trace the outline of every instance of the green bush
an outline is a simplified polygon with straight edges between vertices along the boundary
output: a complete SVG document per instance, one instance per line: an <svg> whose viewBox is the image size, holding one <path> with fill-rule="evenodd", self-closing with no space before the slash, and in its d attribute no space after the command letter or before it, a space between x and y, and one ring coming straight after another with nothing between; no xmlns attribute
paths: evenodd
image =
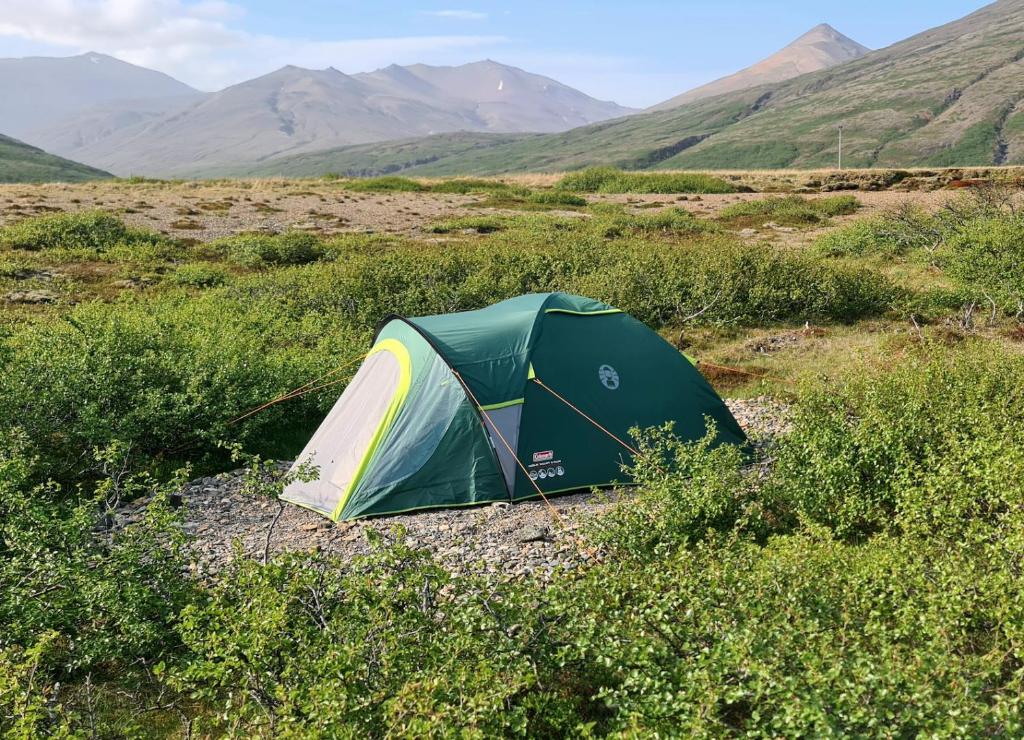
<svg viewBox="0 0 1024 740"><path fill-rule="evenodd" d="M274 265L293 265L310 263L323 258L325 254L322 244L316 236L305 232L292 231L279 234L240 234L211 242L206 248L224 256L227 260L248 267L262 267Z"/></svg>
<svg viewBox="0 0 1024 740"><path fill-rule="evenodd" d="M24 219L0 229L0 247L25 250L77 250L101 253L119 247L130 249L152 247L168 241L157 233L129 227L120 219L113 215L102 211L83 211L75 213L52 214Z"/></svg>
<svg viewBox="0 0 1024 740"><path fill-rule="evenodd" d="M792 430L779 445L775 472L768 487L782 510L793 512L800 519L828 527L839 537L858 538L881 532L956 539L981 523L995 524L1024 504L1024 432L1019 422L1024 406L1024 359L989 352L979 343L952 354L930 346L885 372L868 372L812 390L798 408Z"/></svg>
<svg viewBox="0 0 1024 740"><path fill-rule="evenodd" d="M826 233L817 239L814 246L817 252L828 257L859 257L864 256L901 257L922 249L933 249L943 240L943 229L934 217L917 208L902 208L889 214L857 220L840 228Z"/></svg>
<svg viewBox="0 0 1024 740"><path fill-rule="evenodd" d="M365 336L339 324L334 314L291 314L284 303L228 294L233 288L220 288L197 295L186 294L114 304L86 304L75 308L63 318L30 323L0 341L0 358L4 371L0 380L0 429L17 425L27 433L40 480L51 477L70 482L96 476L97 465L88 451L120 441L131 446L131 470L178 464L182 459L203 460L217 454L217 441L231 438L281 454L304 435L337 396L338 388L312 394L275 407L236 424L229 423L239 415L334 368L364 349Z"/></svg>
<svg viewBox="0 0 1024 740"><path fill-rule="evenodd" d="M0 731L11 737L40 737L92 723L115 735L135 735L148 724L141 710L149 702L128 692L133 683L153 683L147 673L157 662L175 654L180 644L173 627L179 612L194 596L195 585L181 575L186 564L181 552L182 537L167 504L167 489L159 490L141 522L122 529L115 537L98 537L96 531L119 498L154 492L154 480L127 478L119 474L125 448L115 444L97 456L111 473L92 493L73 503L52 484L38 486L31 484L33 465L23 434L0 431ZM115 701L104 702L95 687L106 682L115 676L120 690ZM78 687L84 682L89 693L84 697Z"/></svg>
<svg viewBox="0 0 1024 740"><path fill-rule="evenodd" d="M177 285L201 288L217 287L224 284L228 278L228 273L223 268L213 264L200 262L181 265L171 275L171 281Z"/></svg>
<svg viewBox="0 0 1024 740"><path fill-rule="evenodd" d="M444 234L466 231L484 234L502 230L507 227L507 219L500 216L471 216L434 222L426 230L431 233Z"/></svg>
<svg viewBox="0 0 1024 740"><path fill-rule="evenodd" d="M806 199L799 196L792 196L746 201L725 207L718 214L719 219L728 221L745 219L766 218L781 224L801 225L818 224L832 217L854 213L861 205L853 195L842 195L817 199Z"/></svg>
<svg viewBox="0 0 1024 740"><path fill-rule="evenodd" d="M942 261L947 273L977 297L985 299L1017 317L1024 315L1024 217L983 217L970 222L948 238L942 256Z"/></svg>
<svg viewBox="0 0 1024 740"><path fill-rule="evenodd" d="M582 197L574 195L570 193L557 190L542 190L535 191L526 196L526 201L531 204L544 205L567 207L582 207L587 205L587 200Z"/></svg>
<svg viewBox="0 0 1024 740"><path fill-rule="evenodd" d="M737 192L734 187L718 177L696 173L672 173L628 172L608 167L594 167L565 175L556 187L573 192L597 193L673 194L678 193L689 193L708 194Z"/></svg>
<svg viewBox="0 0 1024 740"><path fill-rule="evenodd" d="M447 194L500 193L514 189L509 185L501 181L482 179L467 178L445 180L432 184L429 188L431 192Z"/></svg>
<svg viewBox="0 0 1024 740"><path fill-rule="evenodd" d="M343 185L346 189L357 192L421 192L429 189L425 185L409 178L394 176L377 177L349 180Z"/></svg>

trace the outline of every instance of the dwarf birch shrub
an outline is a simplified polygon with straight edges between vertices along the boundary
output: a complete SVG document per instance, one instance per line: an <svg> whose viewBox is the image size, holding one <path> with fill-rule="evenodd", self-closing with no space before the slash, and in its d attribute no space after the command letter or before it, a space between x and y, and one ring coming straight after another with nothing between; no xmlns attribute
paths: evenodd
<svg viewBox="0 0 1024 740"><path fill-rule="evenodd" d="M927 347L887 371L869 371L855 377L811 390L796 411L793 430L780 442L775 471L768 484L774 496L801 520L826 526L840 537L856 539L880 532L903 533L954 539L979 522L995 524L1024 503L1024 429L1019 422L1024 409L1024 359L996 353L974 342L956 353Z"/></svg>

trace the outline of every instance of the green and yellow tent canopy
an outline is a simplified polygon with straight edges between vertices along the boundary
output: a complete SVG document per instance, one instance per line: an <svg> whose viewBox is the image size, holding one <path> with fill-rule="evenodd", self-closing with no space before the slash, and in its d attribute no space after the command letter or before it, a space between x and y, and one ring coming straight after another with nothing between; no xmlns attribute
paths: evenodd
<svg viewBox="0 0 1024 740"><path fill-rule="evenodd" d="M282 497L339 521L422 509L518 500L590 487L630 483L621 467L631 460L628 430L674 422L676 435L693 441L706 435L705 417L715 420L720 443L744 443L744 434L719 396L686 358L648 327L624 313L596 300L560 293L523 295L477 311L416 318L391 317L383 322L365 362L296 461L319 470L316 481L290 483Z"/></svg>

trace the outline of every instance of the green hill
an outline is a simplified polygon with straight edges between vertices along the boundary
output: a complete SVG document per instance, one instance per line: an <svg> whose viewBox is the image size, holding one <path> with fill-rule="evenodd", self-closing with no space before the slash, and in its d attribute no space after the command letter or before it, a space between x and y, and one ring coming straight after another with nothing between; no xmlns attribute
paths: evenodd
<svg viewBox="0 0 1024 740"><path fill-rule="evenodd" d="M12 138L0 134L0 183L57 182L75 182L111 178L109 173L53 155Z"/></svg>
<svg viewBox="0 0 1024 740"><path fill-rule="evenodd" d="M556 134L479 142L472 147L460 136L432 137L402 144L403 171L425 175L567 170L597 163L630 168L696 168L701 169L818 168L836 163L839 125L844 125L844 164L853 167L1024 164L1024 0L1001 0L966 17L842 65L787 81L711 98L668 111L628 117ZM369 170L393 145L348 148L336 154L350 171ZM290 159L268 162L265 171L290 169L290 174L313 174Z"/></svg>

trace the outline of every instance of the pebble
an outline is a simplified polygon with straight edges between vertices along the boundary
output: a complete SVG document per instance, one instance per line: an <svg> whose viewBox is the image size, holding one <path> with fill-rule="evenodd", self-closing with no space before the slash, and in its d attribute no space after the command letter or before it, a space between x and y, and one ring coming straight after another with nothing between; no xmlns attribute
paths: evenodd
<svg viewBox="0 0 1024 740"><path fill-rule="evenodd" d="M273 499L254 499L242 492L246 472L239 470L187 483L180 492L185 521L182 530L190 536L189 546L196 574L208 574L224 568L233 558L233 543L237 540L246 556L261 559L270 533L269 554L316 551L339 556L344 561L371 551L367 532L374 530L386 541L394 540L396 524L404 528L409 546L427 548L440 563L454 572L477 573L504 579L537 578L545 581L561 570L580 568L591 556L580 549L578 531L584 522L629 494L628 490L595 494L586 491L552 497L550 503L558 513L557 521L544 501L500 502L473 509L439 509L336 524L307 509L287 504L282 510ZM726 401L737 420L761 448L787 430L787 405L767 397ZM118 509L118 527L141 519L146 509L137 500ZM282 471L290 464L281 462Z"/></svg>

